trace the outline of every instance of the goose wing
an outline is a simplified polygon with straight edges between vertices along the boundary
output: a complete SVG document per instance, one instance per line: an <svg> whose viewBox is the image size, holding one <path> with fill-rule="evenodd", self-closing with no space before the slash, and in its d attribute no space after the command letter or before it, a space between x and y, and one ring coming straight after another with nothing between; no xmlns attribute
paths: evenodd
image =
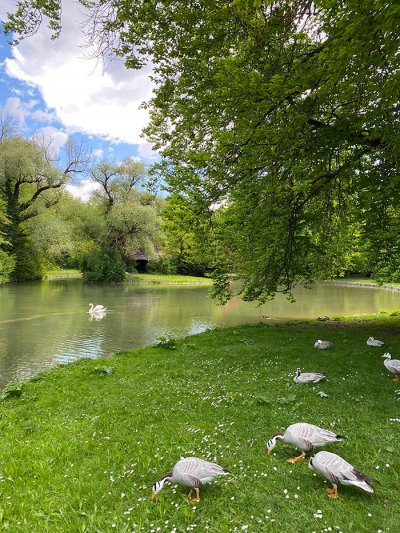
<svg viewBox="0 0 400 533"><path fill-rule="evenodd" d="M380 347L384 345L384 342L376 339L373 338L375 337L369 337L367 341L367 345L369 346L376 347Z"/></svg>
<svg viewBox="0 0 400 533"><path fill-rule="evenodd" d="M315 348L322 349L329 349L332 345L333 344L329 341L321 340L317 340L314 345Z"/></svg>
<svg viewBox="0 0 400 533"><path fill-rule="evenodd" d="M195 487L212 480L216 476L229 473L217 464L213 463L194 457L190 457L178 461L173 470L173 476L176 481Z"/></svg>
<svg viewBox="0 0 400 533"><path fill-rule="evenodd" d="M315 446L322 446L325 444L342 440L344 437L333 432L308 423L299 423L289 426L285 433L285 441L287 433L291 440L287 442L291 442L297 446L294 441L300 443L307 442L309 447L303 449L306 451L310 451Z"/></svg>
<svg viewBox="0 0 400 533"><path fill-rule="evenodd" d="M324 429L317 426L313 426L313 430L314 430L313 434L311 438L312 441L315 446L321 446L325 444L338 441L343 439L344 437L333 432L329 430Z"/></svg>
<svg viewBox="0 0 400 533"><path fill-rule="evenodd" d="M312 425L305 423L297 423L288 427L284 433L284 441L288 443L292 444L297 447L297 448L306 452L313 450L313 444L311 438L313 432L312 429Z"/></svg>
<svg viewBox="0 0 400 533"><path fill-rule="evenodd" d="M299 376L298 384L299 383L314 383L320 381L325 378L325 375L320 373L304 373Z"/></svg>

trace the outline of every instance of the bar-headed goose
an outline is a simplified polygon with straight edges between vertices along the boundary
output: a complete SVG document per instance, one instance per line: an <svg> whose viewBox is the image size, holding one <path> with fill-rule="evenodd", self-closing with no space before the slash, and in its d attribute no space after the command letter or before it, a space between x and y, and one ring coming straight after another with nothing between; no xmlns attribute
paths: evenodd
<svg viewBox="0 0 400 533"><path fill-rule="evenodd" d="M314 347L321 350L325 350L331 348L332 346L332 342L328 341L321 340L317 340L314 345Z"/></svg>
<svg viewBox="0 0 400 533"><path fill-rule="evenodd" d="M283 432L272 435L267 443L267 452L269 456L272 453L277 441L281 441L285 443L291 444L300 450L303 452L298 456L288 460L289 463L294 463L305 458L307 452L311 452L316 447L320 447L333 442L341 441L344 437L333 432L308 423L296 423L291 425Z"/></svg>
<svg viewBox="0 0 400 533"><path fill-rule="evenodd" d="M327 490L329 497L334 498L338 498L337 485L340 483L344 485L351 485L356 486L367 492L371 493L375 492L370 485L370 481L380 483L375 479L359 471L341 457L333 453L325 451L321 451L310 458L309 465L310 469L320 474L326 479L332 483L333 488Z"/></svg>
<svg viewBox="0 0 400 533"><path fill-rule="evenodd" d="M369 337L367 341L367 345L373 347L380 347L384 345L384 342L376 339L373 338L375 337Z"/></svg>
<svg viewBox="0 0 400 533"><path fill-rule="evenodd" d="M211 481L217 476L229 474L229 472L217 464L194 457L183 458L176 463L172 471L166 474L153 484L151 497L154 500L163 487L165 483L178 483L191 488L187 496L190 500L193 490L196 492L196 497L190 501L195 502L200 502L200 491L199 487L204 484Z"/></svg>
<svg viewBox="0 0 400 533"><path fill-rule="evenodd" d="M302 373L300 368L297 368L295 375L293 379L294 383L302 384L317 383L322 380L326 378L325 374L321 373Z"/></svg>
<svg viewBox="0 0 400 533"><path fill-rule="evenodd" d="M400 381L400 360L396 359L392 359L392 358L391 354L387 352L381 357L385 357L384 364L385 366L388 371L394 375L393 381Z"/></svg>

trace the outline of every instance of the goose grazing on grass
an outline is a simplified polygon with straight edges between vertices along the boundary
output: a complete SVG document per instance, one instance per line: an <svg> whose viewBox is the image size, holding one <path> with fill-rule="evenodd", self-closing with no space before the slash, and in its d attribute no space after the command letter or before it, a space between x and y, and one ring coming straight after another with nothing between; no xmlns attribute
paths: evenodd
<svg viewBox="0 0 400 533"><path fill-rule="evenodd" d="M332 342L329 341L317 340L314 345L314 347L321 350L325 350L331 348L332 346Z"/></svg>
<svg viewBox="0 0 400 533"><path fill-rule="evenodd" d="M340 441L346 437L344 437L333 432L308 423L296 423L291 425L283 432L274 434L267 442L267 452L270 456L278 440L288 444L291 444L301 451L303 452L298 456L288 460L289 463L295 463L305 458L307 452L311 452L315 447L319 447L334 442Z"/></svg>
<svg viewBox="0 0 400 533"><path fill-rule="evenodd" d="M390 353L386 353L381 357L385 357L384 364L385 366L388 371L394 375L393 381L400 381L400 360L396 359L392 359L392 357Z"/></svg>
<svg viewBox="0 0 400 533"><path fill-rule="evenodd" d="M163 487L165 483L178 483L190 487L188 498L190 499L194 489L197 498L191 499L192 502L200 502L200 491L199 487L204 484L211 481L217 476L230 474L229 472L217 464L194 457L188 457L180 460L176 463L172 471L166 474L153 484L151 498L154 500Z"/></svg>
<svg viewBox="0 0 400 533"><path fill-rule="evenodd" d="M370 482L380 483L377 480L359 471L341 457L335 454L325 451L321 451L310 458L309 465L310 469L320 474L332 484L333 488L327 490L329 497L336 499L338 496L337 485L339 484L356 486L367 492L371 493L375 492L370 485Z"/></svg>
<svg viewBox="0 0 400 533"><path fill-rule="evenodd" d="M322 380L326 377L324 374L320 373L301 373L301 369L297 368L295 375L293 379L294 383L302 384L317 383Z"/></svg>
<svg viewBox="0 0 400 533"><path fill-rule="evenodd" d="M99 313L103 313L108 310L104 306L99 304L99 305L94 306L93 303L89 303L89 309L88 313L93 314Z"/></svg>
<svg viewBox="0 0 400 533"><path fill-rule="evenodd" d="M367 341L367 345L373 347L380 347L384 345L384 342L376 339L373 338L375 337L369 337Z"/></svg>

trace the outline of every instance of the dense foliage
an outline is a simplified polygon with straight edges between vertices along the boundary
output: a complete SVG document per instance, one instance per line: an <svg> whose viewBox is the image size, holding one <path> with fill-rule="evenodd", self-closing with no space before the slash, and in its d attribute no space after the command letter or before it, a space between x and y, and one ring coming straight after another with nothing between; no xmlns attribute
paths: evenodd
<svg viewBox="0 0 400 533"><path fill-rule="evenodd" d="M159 172L167 177L172 190L185 196L209 219L209 206L224 198L228 203L229 233L217 232L218 248L226 250L226 261L219 261L221 279L229 271L236 272L246 279L244 294L246 298L263 300L278 290L289 291L294 283L334 274L341 269L351 268L367 253L371 269L385 279L399 278L399 191L397 163L399 155L398 116L399 72L398 3L393 1L324 0L300 2L249 0L200 0L195 3L162 1L108 0L83 2L90 14L88 34L102 54L113 53L124 57L128 67L139 68L151 58L157 90L148 106L152 121L146 132L149 140L165 155ZM20 2L7 27L16 40L35 31L43 13L56 33L60 30L59 20L61 1L39 3L32 1Z"/></svg>
<svg viewBox="0 0 400 533"><path fill-rule="evenodd" d="M209 248L206 244L209 242L208 227L201 224L202 220L198 213L194 212L190 204L185 197L179 194L172 194L167 197L162 214L163 227L166 237L166 241L164 250L165 255L169 257L174 271L179 274L186 274L202 276L209 272L214 263L213 258L209 253Z"/></svg>
<svg viewBox="0 0 400 533"><path fill-rule="evenodd" d="M1 138L0 145L0 208L3 214L0 218L1 250L11 257L14 268L8 270L14 280L34 279L42 275L42 266L40 258L31 241L31 229L35 219L42 215L59 201L61 189L75 173L81 172L86 161L86 155L83 149L70 143L67 145L66 162L62 169L55 164L54 156L49 148L42 146L38 140L30 140L17 136L13 136Z"/></svg>
<svg viewBox="0 0 400 533"><path fill-rule="evenodd" d="M85 175L98 185L87 203L70 195L65 186L70 179L72 171L81 169L82 159L75 158L75 164L69 163L66 170L61 170L37 142L5 133L0 142L0 283L42 278L47 270L59 267L81 269L88 281L123 281L127 271L135 272L138 256L145 262L143 267L149 272L204 274L208 259L203 243L198 243L195 238L196 234L189 226L194 223L189 207L182 201L182 209L176 209L173 195L167 200L145 190L148 171L142 163L132 158L128 158L118 163L102 162L85 167ZM185 244L185 254L176 248L176 228L180 228L190 236ZM162 217L165 221L162 228Z"/></svg>

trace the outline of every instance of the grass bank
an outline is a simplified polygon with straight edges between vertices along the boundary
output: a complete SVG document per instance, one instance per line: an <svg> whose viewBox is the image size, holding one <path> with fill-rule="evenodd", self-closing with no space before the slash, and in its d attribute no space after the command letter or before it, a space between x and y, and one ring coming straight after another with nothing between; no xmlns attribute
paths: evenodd
<svg viewBox="0 0 400 533"><path fill-rule="evenodd" d="M209 278L192 276L180 275L154 274L133 274L127 273L126 282L135 283L143 285L149 284L150 285L176 285L178 284L183 285L187 284L194 285L192 284L201 285L212 285L212 280ZM43 279L65 278L76 277L83 277L83 273L77 269L53 269L47 271Z"/></svg>
<svg viewBox="0 0 400 533"><path fill-rule="evenodd" d="M343 284L348 284L360 286L370 286L374 287L393 288L400 288L400 283L393 282L381 283L377 281L370 278L336 278L338 279L326 281L328 283Z"/></svg>
<svg viewBox="0 0 400 533"><path fill-rule="evenodd" d="M386 349L398 356L400 352L400 318L387 317L380 320L247 326L207 332L169 344L169 348L151 347L96 360L83 360L42 374L3 395L9 397L0 403L0 530L16 533L107 532L252 532L306 533L327 531L398 533L400 462L398 451L400 407L399 384L391 381L381 357ZM339 488L339 500L328 499L324 481L310 472L306 461L291 465L285 461L293 456L294 448L278 443L273 456L265 456L267 437L297 421L307 421L346 435L347 439L328 448L381 481L372 495L353 488ZM232 474L202 488L202 501L195 505L187 501L185 487L165 487L155 503L150 500L151 485L181 457L194 455L218 462ZM329 379L314 386L295 385L291 379L297 365L305 371L325 372ZM332 340L335 346L325 353L312 348L316 338ZM368 348L365 341L370 335L385 341L384 348Z"/></svg>
<svg viewBox="0 0 400 533"><path fill-rule="evenodd" d="M47 270L43 278L43 279L60 278L78 277L82 277L83 276L82 272L78 269L63 269L59 268L61 269L53 269Z"/></svg>
<svg viewBox="0 0 400 533"><path fill-rule="evenodd" d="M212 285L212 281L210 278L180 275L154 274L127 274L127 281L140 284L153 284L164 285L187 284L191 284Z"/></svg>

